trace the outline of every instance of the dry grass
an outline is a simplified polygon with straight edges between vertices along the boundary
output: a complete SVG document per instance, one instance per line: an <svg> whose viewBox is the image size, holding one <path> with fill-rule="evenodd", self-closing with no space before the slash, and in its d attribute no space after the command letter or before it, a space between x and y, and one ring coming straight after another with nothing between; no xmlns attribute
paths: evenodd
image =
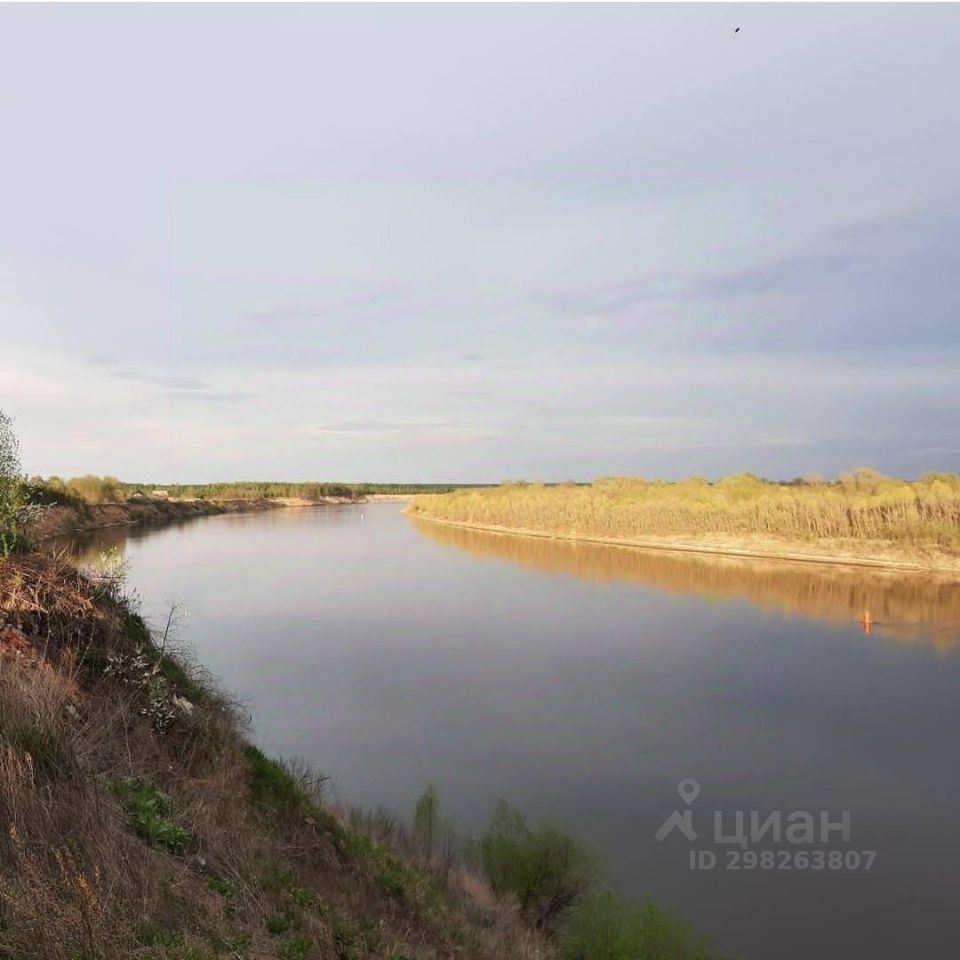
<svg viewBox="0 0 960 960"><path fill-rule="evenodd" d="M101 619L101 612L97 607L90 585L79 571L63 558L35 555L0 557L0 584L2 603L0 607L6 620L30 622L35 629L40 621L48 626Z"/></svg>
<svg viewBox="0 0 960 960"><path fill-rule="evenodd" d="M864 468L831 484L816 481L792 484L769 483L746 473L713 483L697 478L677 483L653 482L628 478L603 479L586 486L514 484L413 499L410 513L440 520L566 536L616 540L643 540L667 538L767 540L796 544L828 543L840 550L863 552L863 547L932 549L956 555L960 552L960 476L934 474L913 482L894 480Z"/></svg>
<svg viewBox="0 0 960 960"><path fill-rule="evenodd" d="M235 709L194 672L160 657L139 619L62 561L23 556L0 562L0 821L0 959L5 960L208 960L215 958L431 960L462 958L546 960L548 947L468 881L413 864L339 821L290 771L247 745ZM181 703L173 720L159 724L157 701Z"/></svg>

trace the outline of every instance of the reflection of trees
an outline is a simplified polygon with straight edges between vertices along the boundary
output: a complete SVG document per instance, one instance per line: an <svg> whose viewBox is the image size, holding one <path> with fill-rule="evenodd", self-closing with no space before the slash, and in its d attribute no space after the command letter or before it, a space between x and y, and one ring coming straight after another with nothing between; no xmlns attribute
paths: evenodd
<svg viewBox="0 0 960 960"><path fill-rule="evenodd" d="M746 599L759 606L784 613L858 624L869 610L873 632L905 641L924 640L945 647L960 643L960 592L955 581L945 577L852 567L709 556L503 534L414 520L418 530L436 542L481 556L501 559L552 574L566 574L595 581L630 581L671 592L696 594L717 599Z"/></svg>

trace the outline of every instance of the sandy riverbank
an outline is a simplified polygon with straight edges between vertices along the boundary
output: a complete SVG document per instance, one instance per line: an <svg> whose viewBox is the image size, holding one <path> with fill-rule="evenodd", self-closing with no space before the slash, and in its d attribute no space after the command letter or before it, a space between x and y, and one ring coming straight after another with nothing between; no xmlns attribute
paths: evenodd
<svg viewBox="0 0 960 960"><path fill-rule="evenodd" d="M483 525L434 517L422 510L410 511L406 513L418 519L446 526L543 539L613 545L648 550L836 565L867 567L918 573L931 572L952 574L960 578L960 557L935 548L884 542L827 540L807 542L795 542L771 538L727 537L716 535L708 537L652 537L641 539L602 538L593 536L493 525Z"/></svg>

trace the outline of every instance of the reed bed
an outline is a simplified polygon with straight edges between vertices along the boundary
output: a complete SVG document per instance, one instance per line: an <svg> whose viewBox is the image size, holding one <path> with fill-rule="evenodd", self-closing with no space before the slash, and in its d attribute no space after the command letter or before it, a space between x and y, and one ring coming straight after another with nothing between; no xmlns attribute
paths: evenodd
<svg viewBox="0 0 960 960"><path fill-rule="evenodd" d="M699 477L678 482L648 481L637 478L604 478L587 485L547 485L519 483L413 498L410 513L442 520L568 536L637 541L652 537L718 537L769 538L797 542L830 540L925 545L954 550L960 547L960 475L928 474L915 481L894 480L866 467L828 483L818 480L775 483L744 473L712 482Z"/></svg>

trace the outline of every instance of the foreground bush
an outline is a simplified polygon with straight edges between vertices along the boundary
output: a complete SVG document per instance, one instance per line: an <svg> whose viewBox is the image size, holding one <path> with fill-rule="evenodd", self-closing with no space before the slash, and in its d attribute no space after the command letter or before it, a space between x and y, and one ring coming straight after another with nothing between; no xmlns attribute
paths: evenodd
<svg viewBox="0 0 960 960"><path fill-rule="evenodd" d="M480 856L484 873L496 894L515 897L524 916L538 929L553 930L560 916L591 889L597 874L596 864L592 856L571 836L561 828L549 823L543 823L531 826L522 812L502 800L494 812L489 826L480 841Z"/></svg>

